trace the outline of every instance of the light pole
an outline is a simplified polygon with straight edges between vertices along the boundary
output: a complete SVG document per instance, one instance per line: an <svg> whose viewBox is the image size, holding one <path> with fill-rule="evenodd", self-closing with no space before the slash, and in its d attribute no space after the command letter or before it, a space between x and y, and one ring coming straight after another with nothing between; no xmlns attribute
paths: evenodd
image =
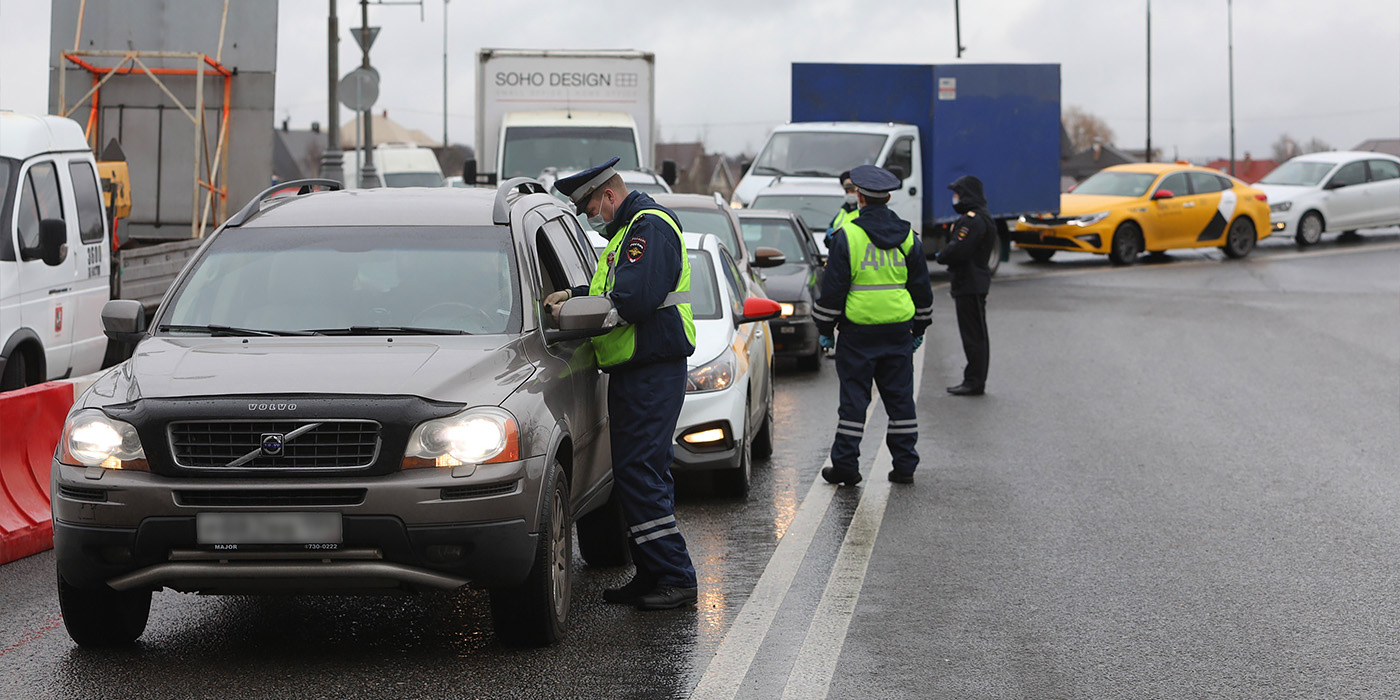
<svg viewBox="0 0 1400 700"><path fill-rule="evenodd" d="M367 108L364 112L364 151L362 155L361 187L377 187L379 175L374 163L374 147L372 123L372 110ZM369 28L367 18L368 0L361 0L362 20L361 31L364 39L361 43L362 49L362 68L370 69L369 51L372 40L369 35Z"/></svg>
<svg viewBox="0 0 1400 700"><path fill-rule="evenodd" d="M329 0L328 33L328 77L329 88L328 95L327 144L321 160L321 177L344 182L342 153L339 144L339 130L338 115L339 111L338 90L338 24L336 0Z"/></svg>
<svg viewBox="0 0 1400 700"><path fill-rule="evenodd" d="M448 4L451 0L443 0L444 7L443 28L443 136L442 143L445 150L448 146L448 24Z"/></svg>
<svg viewBox="0 0 1400 700"><path fill-rule="evenodd" d="M1233 59L1233 21L1232 0L1227 0L1227 28L1228 34L1229 88L1230 94L1229 98L1230 140L1230 172L1231 176L1236 176L1235 152L1236 154L1234 100Z"/></svg>
<svg viewBox="0 0 1400 700"><path fill-rule="evenodd" d="M1152 162L1151 129L1151 57L1150 0L1147 0L1146 29L1146 148L1144 156L1144 162Z"/></svg>
<svg viewBox="0 0 1400 700"><path fill-rule="evenodd" d="M960 12L959 1L955 0L955 33L956 55L957 58L961 58L961 56L966 47L961 44L960 33Z"/></svg>

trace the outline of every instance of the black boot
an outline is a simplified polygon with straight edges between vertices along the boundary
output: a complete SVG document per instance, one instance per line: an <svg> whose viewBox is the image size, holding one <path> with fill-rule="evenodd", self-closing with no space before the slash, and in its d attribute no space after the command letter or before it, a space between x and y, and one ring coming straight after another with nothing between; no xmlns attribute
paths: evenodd
<svg viewBox="0 0 1400 700"><path fill-rule="evenodd" d="M895 470L891 470L888 474L888 479L890 482L902 484L912 484L914 481L914 476L912 472L902 472Z"/></svg>
<svg viewBox="0 0 1400 700"><path fill-rule="evenodd" d="M634 604L639 610L667 610L696 604L699 590L695 587L677 587L661 585L638 597Z"/></svg>
<svg viewBox="0 0 1400 700"><path fill-rule="evenodd" d="M947 388L948 393L959 396L980 396L984 394L984 388L970 386L964 383L957 386Z"/></svg>
<svg viewBox="0 0 1400 700"><path fill-rule="evenodd" d="M834 467L826 467L821 470L821 477L829 483L836 484L844 484L849 486L853 486L857 484L862 480L862 476L858 471L854 470L847 472L843 470L838 470Z"/></svg>
<svg viewBox="0 0 1400 700"><path fill-rule="evenodd" d="M655 588L654 582L648 577L638 572L632 580L620 587L605 589L603 593L603 598L606 603L615 604L634 604L645 594Z"/></svg>

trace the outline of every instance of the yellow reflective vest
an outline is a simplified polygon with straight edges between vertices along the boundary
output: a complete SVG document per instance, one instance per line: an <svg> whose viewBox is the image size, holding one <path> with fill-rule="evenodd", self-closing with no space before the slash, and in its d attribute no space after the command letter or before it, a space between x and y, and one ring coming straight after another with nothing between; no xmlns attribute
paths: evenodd
<svg viewBox="0 0 1400 700"><path fill-rule="evenodd" d="M844 314L849 322L864 325L874 325L907 322L913 318L915 311L913 300L906 286L908 279L907 258L914 244L914 233L911 229L905 240L895 249L882 249L876 246L864 229L852 222L847 222L844 227L848 244L851 269L851 286L846 298Z"/></svg>
<svg viewBox="0 0 1400 700"><path fill-rule="evenodd" d="M606 295L613 289L620 250L629 237L630 228L645 214L652 214L666 222L677 235L682 264L679 279L674 289L665 299L661 307L676 306L681 316L687 337L691 345L695 346L695 330L692 308L689 302L690 280L691 273L684 239L680 227L666 212L656 209L643 209L635 214L625 227L611 238L602 255L590 282L589 291L590 296ZM615 328L607 333L592 340L593 349L601 369L623 364L633 358L636 350L636 326L624 325Z"/></svg>

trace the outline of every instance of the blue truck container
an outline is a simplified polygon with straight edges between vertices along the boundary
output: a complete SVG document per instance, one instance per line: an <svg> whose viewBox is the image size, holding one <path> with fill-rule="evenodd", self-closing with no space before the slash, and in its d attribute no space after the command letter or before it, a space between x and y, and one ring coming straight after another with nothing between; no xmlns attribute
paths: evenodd
<svg viewBox="0 0 1400 700"><path fill-rule="evenodd" d="M936 65L793 63L791 78L791 121L796 122L892 122L919 127L923 190L923 223L927 227L956 219L946 185L962 175L974 174L984 182L990 212L1000 220L1013 219L1021 215L1059 210L1061 141L1060 66L1056 64L944 64Z"/></svg>

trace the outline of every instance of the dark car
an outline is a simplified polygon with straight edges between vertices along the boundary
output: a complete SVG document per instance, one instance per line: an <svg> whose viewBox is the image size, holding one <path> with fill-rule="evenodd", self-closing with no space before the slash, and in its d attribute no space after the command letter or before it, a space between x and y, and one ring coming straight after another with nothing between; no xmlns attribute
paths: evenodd
<svg viewBox="0 0 1400 700"><path fill-rule="evenodd" d="M816 370L822 365L816 325L811 315L813 304L819 295L825 260L813 236L797 214L783 210L744 209L738 211L744 243L750 248L769 247L779 250L785 258L784 264L764 271L763 284L767 297L780 303L782 310L780 318L770 321L774 339L775 355L796 358L801 369Z"/></svg>
<svg viewBox="0 0 1400 700"><path fill-rule="evenodd" d="M612 493L605 376L598 371L587 337L604 331L565 311L556 330L540 302L551 291L588 283L595 256L583 246L572 210L523 177L491 190L435 188L311 191L338 185L327 181L289 182L290 196L270 189L210 236L176 281L147 331L138 301L111 301L102 314L110 338L138 341L133 357L98 379L69 412L52 468L52 507L60 605L69 634L81 645L128 644L143 633L152 592L163 588L211 594L383 592L486 587L499 638L537 645L558 640L569 623L574 522L583 556L593 565L625 564L628 544Z"/></svg>

